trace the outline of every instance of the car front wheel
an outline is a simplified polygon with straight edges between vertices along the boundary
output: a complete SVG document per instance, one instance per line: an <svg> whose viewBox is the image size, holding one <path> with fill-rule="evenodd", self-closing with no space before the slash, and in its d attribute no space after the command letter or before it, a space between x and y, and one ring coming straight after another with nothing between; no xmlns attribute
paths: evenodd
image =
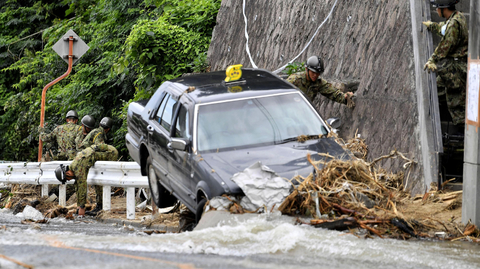
<svg viewBox="0 0 480 269"><path fill-rule="evenodd" d="M196 223L198 224L203 214L205 205L206 203L206 199L204 198L203 197L197 205L195 217Z"/></svg>
<svg viewBox="0 0 480 269"><path fill-rule="evenodd" d="M163 208L175 205L177 199L172 195L163 187L159 181L152 163L150 155L147 160L147 165L148 179L151 196L154 202L158 208Z"/></svg>

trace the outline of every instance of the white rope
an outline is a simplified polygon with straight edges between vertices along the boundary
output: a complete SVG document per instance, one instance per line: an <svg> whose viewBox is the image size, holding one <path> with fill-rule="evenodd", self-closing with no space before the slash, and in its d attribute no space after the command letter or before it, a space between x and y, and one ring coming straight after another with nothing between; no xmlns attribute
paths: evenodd
<svg viewBox="0 0 480 269"><path fill-rule="evenodd" d="M338 1L339 0L336 0L331 10L328 15L325 19L319 26L314 34L307 44L299 54L285 65L274 71L272 72L275 74L279 73L281 71L286 68L287 65L290 64L298 58L306 50L313 40L319 31L320 29L329 18L333 12L335 8ZM247 18L245 14L245 0L243 0L243 14L245 22L245 26L246 46L246 50L249 57L251 63L254 68L258 68L254 62L251 56L248 44L248 39L249 39L247 31L248 21L247 23Z"/></svg>
<svg viewBox="0 0 480 269"><path fill-rule="evenodd" d="M331 10L328 15L325 19L319 26L314 34L310 40L304 48L295 58L290 61L285 65L274 71L272 72L275 74L279 73L280 72L284 69L285 69L287 65L292 63L294 61L306 50L313 40L317 34L320 29L329 18L333 12L335 8L338 1L339 0L336 0Z"/></svg>
<svg viewBox="0 0 480 269"><path fill-rule="evenodd" d="M248 37L247 27L248 25L246 14L245 16L245 0L243 0L243 14L245 22L245 28L246 46L246 50L253 68L258 68L254 62L250 53L249 47L248 44L249 35Z"/></svg>

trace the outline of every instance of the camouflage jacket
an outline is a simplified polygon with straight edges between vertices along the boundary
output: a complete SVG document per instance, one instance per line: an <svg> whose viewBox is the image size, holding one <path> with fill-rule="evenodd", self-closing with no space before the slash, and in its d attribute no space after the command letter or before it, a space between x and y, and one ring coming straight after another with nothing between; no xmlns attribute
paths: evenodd
<svg viewBox="0 0 480 269"><path fill-rule="evenodd" d="M57 158L60 159L70 160L74 158L76 153L75 141L76 137L78 131L81 130L81 126L77 125L73 123L68 123L63 125L57 126L50 134L45 134L42 129L40 135L40 139L44 142L51 142L56 141L58 145L58 152Z"/></svg>
<svg viewBox="0 0 480 269"><path fill-rule="evenodd" d="M287 81L291 83L297 87L301 90L312 100L313 100L315 96L319 93L330 99L334 101L342 104L346 104L346 100L345 95L342 91L334 87L328 82L320 77L314 82L307 80L306 72L299 72L288 76Z"/></svg>
<svg viewBox="0 0 480 269"><path fill-rule="evenodd" d="M428 29L442 38L440 42L432 55L429 60L435 63L447 58L462 58L468 56L468 28L465 16L459 11L455 11L450 17L447 21L438 23L432 23ZM447 24L444 37L441 33L441 28Z"/></svg>
<svg viewBox="0 0 480 269"><path fill-rule="evenodd" d="M83 149L80 148L80 146L82 142L88 134L84 134L83 132L83 128L81 127L79 132L77 132L75 142L76 147L76 151L79 152Z"/></svg>
<svg viewBox="0 0 480 269"><path fill-rule="evenodd" d="M78 153L70 164L68 169L72 171L75 175L75 178L78 179L82 176L86 178L86 176L90 167L93 166L96 161L115 161L118 157L118 151L112 146L104 144L100 144L95 147L88 147Z"/></svg>
<svg viewBox="0 0 480 269"><path fill-rule="evenodd" d="M103 128L99 126L99 128L94 129L83 138L80 143L77 143L77 150L82 150L93 145L95 145L104 144L106 140L106 134Z"/></svg>

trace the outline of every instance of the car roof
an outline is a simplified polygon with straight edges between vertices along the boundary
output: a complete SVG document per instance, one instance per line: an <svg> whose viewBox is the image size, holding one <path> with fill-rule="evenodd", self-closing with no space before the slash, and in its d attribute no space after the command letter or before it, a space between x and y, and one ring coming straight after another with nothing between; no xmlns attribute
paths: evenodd
<svg viewBox="0 0 480 269"><path fill-rule="evenodd" d="M206 103L229 100L261 96L282 93L299 92L294 86L285 80L264 69L258 69L246 68L242 70L242 75L241 79L233 82L225 82L226 74L225 70L191 75L186 76L171 80L169 81L175 84L181 92L187 92L188 96L196 103Z"/></svg>

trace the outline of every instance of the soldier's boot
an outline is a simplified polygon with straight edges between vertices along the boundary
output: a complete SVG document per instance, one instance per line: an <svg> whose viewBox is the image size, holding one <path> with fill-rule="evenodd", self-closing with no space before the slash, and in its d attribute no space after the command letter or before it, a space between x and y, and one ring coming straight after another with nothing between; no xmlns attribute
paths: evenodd
<svg viewBox="0 0 480 269"><path fill-rule="evenodd" d="M85 214L91 216L96 216L103 208L102 204L97 203L95 208L94 209L90 211L86 211Z"/></svg>
<svg viewBox="0 0 480 269"><path fill-rule="evenodd" d="M79 207L77 210L78 217L84 217L86 212L85 211L85 207Z"/></svg>

